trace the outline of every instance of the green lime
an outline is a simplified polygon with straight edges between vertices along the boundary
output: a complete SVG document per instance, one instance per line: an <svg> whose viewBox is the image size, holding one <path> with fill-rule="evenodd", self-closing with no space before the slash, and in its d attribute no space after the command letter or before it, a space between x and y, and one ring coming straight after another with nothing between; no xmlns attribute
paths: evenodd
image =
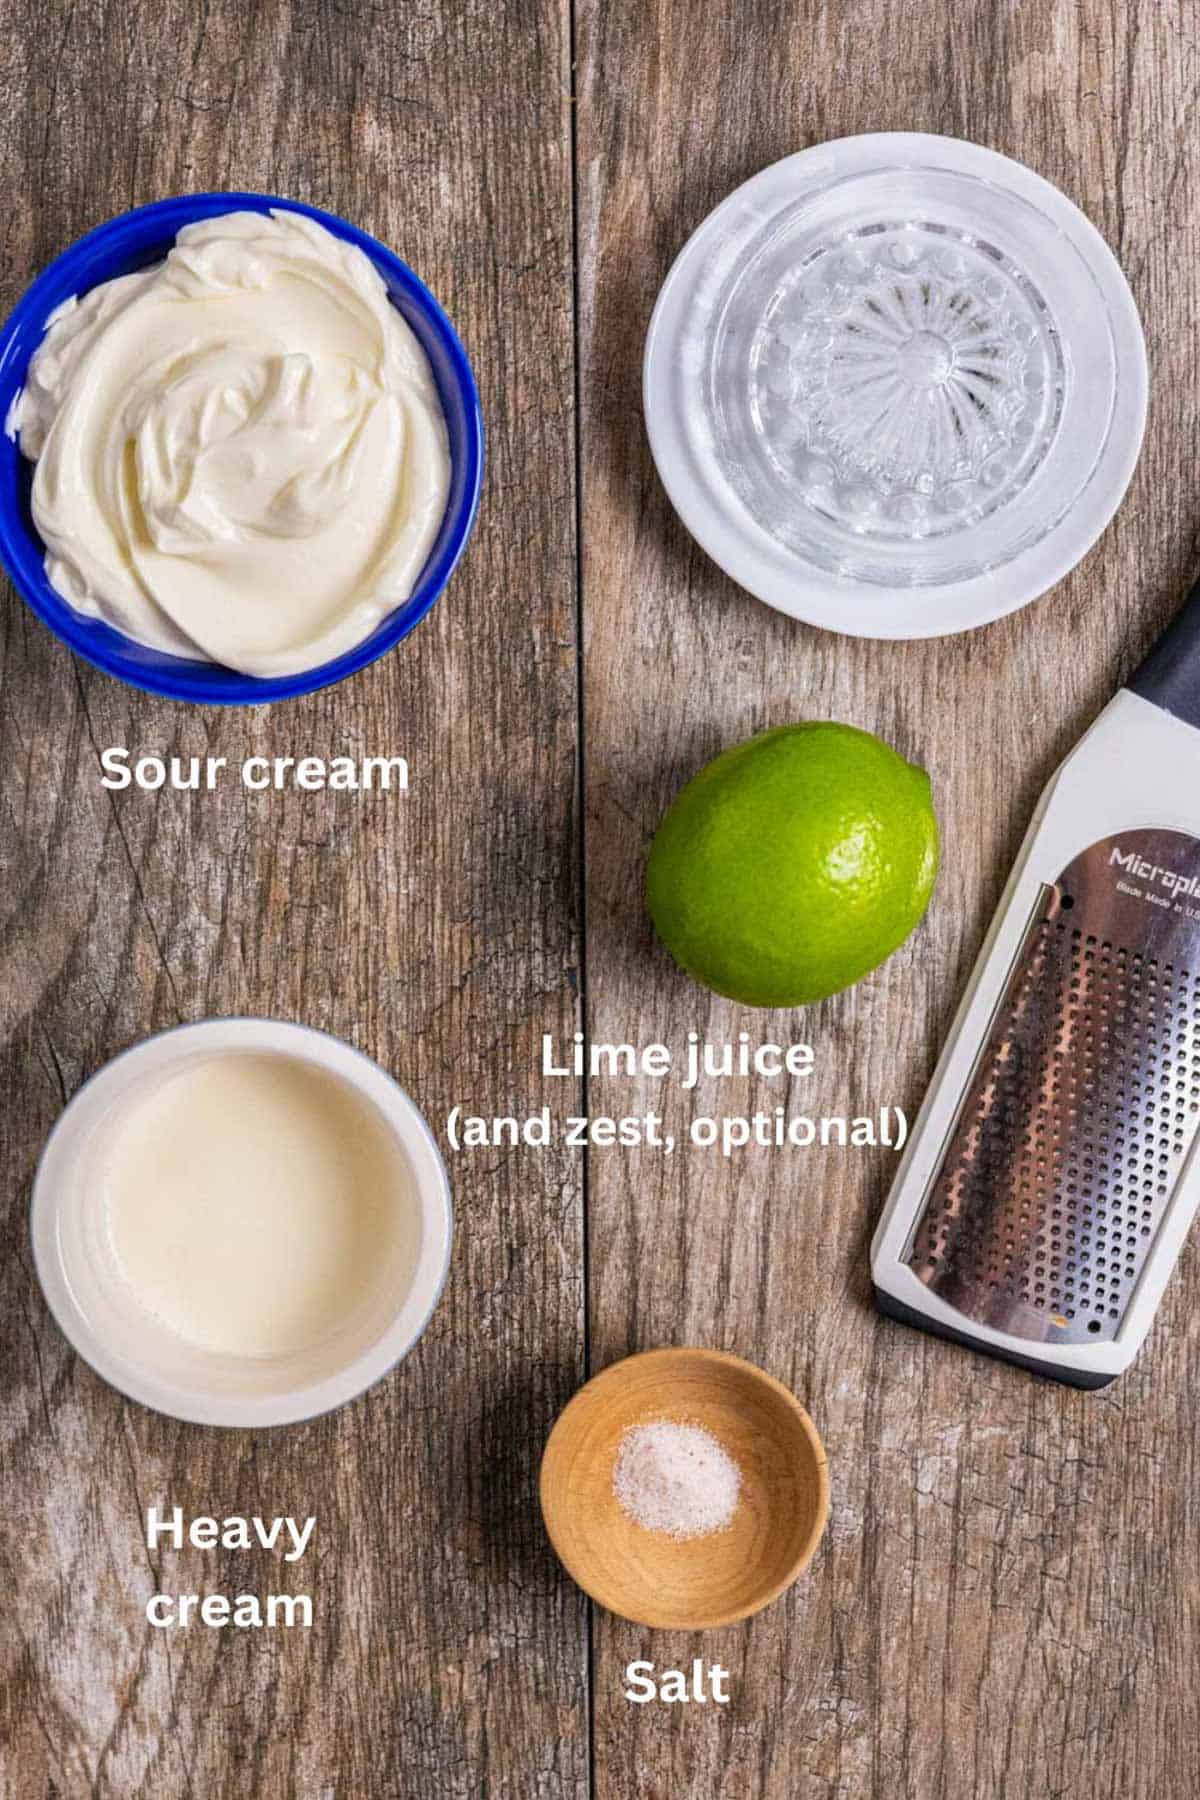
<svg viewBox="0 0 1200 1800"><path fill-rule="evenodd" d="M688 783L665 815L653 842L647 869L647 901L656 929L676 960L690 975L716 992L748 1005L783 1007L812 1003L855 983L897 949L924 916L938 867L938 835L928 775L870 733L831 721L772 728L717 756Z"/></svg>

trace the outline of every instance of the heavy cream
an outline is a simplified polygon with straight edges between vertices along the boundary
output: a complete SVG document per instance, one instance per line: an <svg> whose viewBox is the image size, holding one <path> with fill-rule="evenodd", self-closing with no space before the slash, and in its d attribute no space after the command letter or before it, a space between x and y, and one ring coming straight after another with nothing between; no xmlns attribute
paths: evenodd
<svg viewBox="0 0 1200 1800"><path fill-rule="evenodd" d="M242 1357L289 1357L312 1350L378 1302L382 1282L391 1293L402 1292L416 1263L420 1240L419 1215L409 1167L386 1122L368 1100L330 1072L297 1057L239 1052L193 1059L136 1091L108 1122L98 1169L100 1197L113 1258L133 1302L165 1329L205 1352Z"/></svg>
<svg viewBox="0 0 1200 1800"><path fill-rule="evenodd" d="M9 423L35 467L32 515L47 548L46 575L68 604L152 648L215 661L256 677L281 676L313 668L355 647L412 592L444 515L451 475L445 421L427 359L366 255L306 216L278 208L270 216L238 211L186 226L161 265L104 283L54 314Z"/></svg>

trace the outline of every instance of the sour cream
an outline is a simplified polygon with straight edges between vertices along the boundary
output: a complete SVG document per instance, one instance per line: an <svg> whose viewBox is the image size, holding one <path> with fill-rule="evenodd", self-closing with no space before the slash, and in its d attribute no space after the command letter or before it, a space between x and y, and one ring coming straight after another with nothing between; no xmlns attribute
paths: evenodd
<svg viewBox="0 0 1200 1800"><path fill-rule="evenodd" d="M184 227L163 264L104 283L53 314L9 423L25 455L36 460L32 515L46 546L47 578L72 607L155 649L208 660L263 678L312 669L352 649L412 593L444 515L451 477L446 424L427 359L366 254L306 216L277 208L270 216L238 211Z"/></svg>

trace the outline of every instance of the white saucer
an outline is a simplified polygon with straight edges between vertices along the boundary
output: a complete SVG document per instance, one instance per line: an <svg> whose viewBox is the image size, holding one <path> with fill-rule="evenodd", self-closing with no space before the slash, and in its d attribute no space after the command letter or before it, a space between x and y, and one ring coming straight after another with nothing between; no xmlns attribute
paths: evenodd
<svg viewBox="0 0 1200 1800"><path fill-rule="evenodd" d="M1073 569L1111 519L1135 468L1145 422L1148 372L1140 320L1125 277L1097 230L1061 192L1022 165L976 145L934 135L895 133L844 139L787 157L742 185L703 222L675 261L654 309L644 356L644 402L651 448L665 487L687 528L730 577L778 610L838 632L881 638L932 637L984 624L1027 604Z"/></svg>

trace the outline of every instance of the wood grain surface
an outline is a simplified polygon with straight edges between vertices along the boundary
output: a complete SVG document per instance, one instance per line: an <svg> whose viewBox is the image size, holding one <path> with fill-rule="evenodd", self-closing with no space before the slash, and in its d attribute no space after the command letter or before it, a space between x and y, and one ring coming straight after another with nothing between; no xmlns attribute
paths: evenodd
<svg viewBox="0 0 1200 1800"><path fill-rule="evenodd" d="M0 1489L6 1678L0 1688L0 1791L6 1796L235 1799L581 1794L587 1790L585 1609L544 1544L536 1509L536 1463L551 1420L583 1374L581 1171L565 1151L510 1153L453 1170L458 1233L450 1284L428 1334L402 1371L338 1414L277 1434L226 1434L175 1424L118 1399L69 1352L43 1309L26 1250L30 1167L66 1093L123 1045L179 1019L248 1011L297 1018L344 1036L390 1068L435 1121L459 1100L491 1110L540 1106L539 1034L573 1029L578 955L571 217L565 18L554 4L432 9L178 4L38 8L0 34L3 161L11 193L0 273L7 305L47 260L89 226L129 205L187 189L253 187L330 206L397 248L442 296L480 370L490 431L489 492L466 566L408 644L353 681L307 699L248 712L195 710L142 697L75 662L10 594L5 596L0 728L4 881L4 1434ZM98 786L97 745L195 753L404 753L413 769L409 796L247 795L235 781L212 795L108 795ZM315 1513L319 1524L295 1582L276 1556L146 1553L139 1521L150 1504L206 1513ZM156 1632L141 1610L153 1591L292 1591L314 1594L313 1630Z"/></svg>
<svg viewBox="0 0 1200 1800"><path fill-rule="evenodd" d="M864 4L618 5L582 0L578 38L585 751L589 1025L595 1036L809 1037L820 1062L811 1087L721 1082L676 1099L669 1123L682 1132L690 1111L867 1111L885 1100L914 1109L1042 783L1177 602L1194 560L1198 211L1194 18L1181 4L870 1ZM893 1164L887 1151L713 1154L593 1153L588 1169L592 1360L664 1343L703 1343L753 1357L794 1387L826 1436L832 1483L831 1531L806 1581L748 1627L687 1640L598 1617L593 1665L597 1800L802 1796L807 1800L1017 1800L1017 1796L1186 1800L1197 1792L1198 1460L1189 1399L1200 1373L1196 1248L1186 1253L1142 1360L1107 1394L1085 1396L1027 1379L874 1316L866 1249ZM1115 525L1068 582L1026 612L971 636L903 645L838 639L771 614L724 579L673 518L638 430L639 343L658 288L683 240L723 195L762 166L806 144L858 131L921 128L973 139L1028 162L1084 206L1128 269L1149 334L1155 399L1140 473ZM928 922L882 972L846 995L802 1015L751 1014L702 995L656 949L637 897L640 864L661 811L683 778L717 750L763 726L826 716L875 729L932 772L946 863ZM621 1674L633 1656L684 1667L695 1653L731 1667L734 1702L724 1711L627 1705ZM655 1091L592 1082L592 1110L641 1111Z"/></svg>
<svg viewBox="0 0 1200 1800"><path fill-rule="evenodd" d="M436 1124L460 1100L480 1112L578 1109L582 1090L539 1075L541 1032L680 1044L687 1033L808 1039L819 1057L812 1084L714 1082L691 1097L638 1081L592 1080L593 1113L741 1111L781 1101L811 1113L916 1105L1040 785L1172 610L1195 563L1199 209L1195 19L1186 0L768 0L423 0L421 5L9 0L0 34L0 157L9 199L0 244L0 306L84 229L132 204L191 189L254 187L330 206L397 248L444 300L477 365L488 420L490 471L474 545L444 599L403 649L328 693L254 712L194 711L136 694L71 659L6 587L0 606L1 1167L0 1793L16 1800L475 1800L1194 1800L1200 1720L1200 1476L1191 1401L1200 1371L1197 1251L1187 1250L1142 1359L1113 1389L1087 1396L1037 1382L875 1317L866 1251L893 1163L886 1151L764 1153L502 1150L453 1162L458 1237L448 1290L428 1333L405 1367L340 1414L280 1433L220 1434L170 1422L118 1398L69 1352L47 1315L30 1265L25 1214L34 1159L65 1098L118 1048L176 1020L247 1011L297 1018L345 1036L391 1068ZM689 540L658 487L640 424L640 346L656 290L685 237L732 186L779 156L824 138L898 127L969 137L1027 161L1084 206L1128 270L1149 335L1154 395L1144 458L1118 520L1070 580L1012 620L941 643L872 645L799 627L740 593ZM873 728L932 771L946 864L927 924L874 979L808 1013L750 1014L690 986L653 942L639 899L643 853L666 801L708 755L764 724L827 716ZM551 1420L590 1367L669 1342L736 1350L789 1383L816 1418L831 1458L832 1526L803 1584L749 1625L693 1638L647 1633L590 1610L553 1561L536 1514L537 1459ZM142 1613L150 1592L282 1588L275 1558L146 1553L140 1527L149 1504L202 1512L316 1513L315 1543L300 1567L318 1613L313 1631L153 1633ZM175 753L405 753L414 773L409 796L109 794L98 786L99 748ZM631 1707L621 1695L631 1658L685 1666L695 1654L732 1670L730 1706Z"/></svg>

